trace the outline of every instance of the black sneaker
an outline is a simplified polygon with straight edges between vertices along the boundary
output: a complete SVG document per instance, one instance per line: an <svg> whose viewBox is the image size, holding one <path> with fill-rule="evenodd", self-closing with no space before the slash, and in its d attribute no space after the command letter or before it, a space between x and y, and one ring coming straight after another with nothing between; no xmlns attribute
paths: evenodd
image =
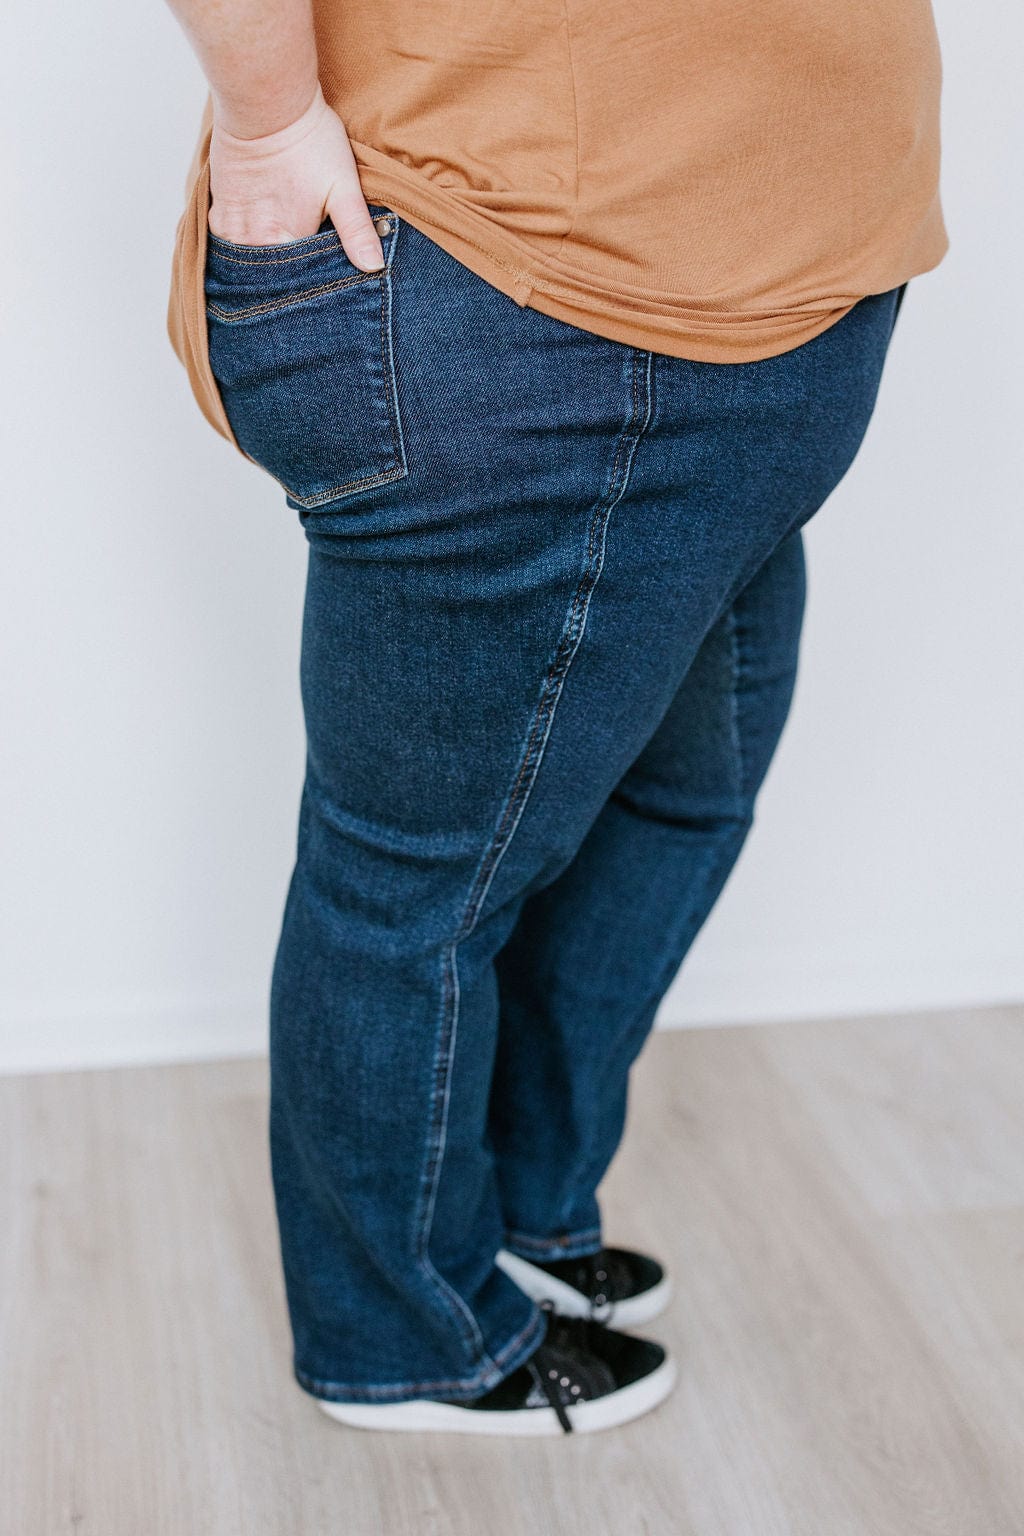
<svg viewBox="0 0 1024 1536"><path fill-rule="evenodd" d="M602 1324L586 1318L565 1318L549 1307L546 1337L524 1364L480 1398L465 1402L427 1399L387 1404L340 1403L318 1398L319 1406L331 1417L354 1427L428 1432L446 1431L517 1436L555 1435L565 1432L590 1432L621 1425L655 1408L671 1391L676 1378L675 1364L658 1343L610 1330Z"/></svg>
<svg viewBox="0 0 1024 1536"><path fill-rule="evenodd" d="M671 1293L671 1281L660 1264L649 1256L619 1248L603 1248L598 1253L582 1257L549 1261L528 1260L504 1250L498 1253L496 1261L519 1286L537 1301L551 1300L562 1315L591 1317L618 1327L629 1328L646 1323L665 1308Z"/></svg>

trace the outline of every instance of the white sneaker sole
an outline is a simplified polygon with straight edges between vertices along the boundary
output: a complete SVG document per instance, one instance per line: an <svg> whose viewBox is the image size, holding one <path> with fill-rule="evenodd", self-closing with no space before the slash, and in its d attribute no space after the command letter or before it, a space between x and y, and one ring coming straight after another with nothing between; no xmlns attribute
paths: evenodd
<svg viewBox="0 0 1024 1536"><path fill-rule="evenodd" d="M501 1249L496 1256L496 1262L520 1288L537 1301L551 1300L560 1314L572 1316L589 1316L590 1303L579 1291L523 1258ZM666 1274L659 1283L638 1295L599 1309L597 1315L602 1323L615 1328L635 1328L650 1321L664 1310L672 1294L672 1281Z"/></svg>
<svg viewBox="0 0 1024 1536"><path fill-rule="evenodd" d="M317 1398L318 1405L329 1417L350 1427L393 1431L446 1432L523 1437L561 1435L565 1433L552 1407L498 1411L472 1408L424 1400L385 1404L342 1403ZM566 1411L574 1432L587 1433L615 1427L637 1418L659 1405L671 1393L677 1377L675 1362L669 1357L647 1376L604 1397L567 1406Z"/></svg>

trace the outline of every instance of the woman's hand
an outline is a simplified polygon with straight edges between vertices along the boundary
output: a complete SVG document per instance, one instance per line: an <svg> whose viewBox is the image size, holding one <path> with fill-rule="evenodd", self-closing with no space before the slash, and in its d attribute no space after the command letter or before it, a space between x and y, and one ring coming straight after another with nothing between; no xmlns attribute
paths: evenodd
<svg viewBox="0 0 1024 1536"><path fill-rule="evenodd" d="M382 248L360 186L357 167L345 128L318 88L312 102L301 116L282 129L257 138L239 138L224 127L215 108L210 153L212 205L208 216L211 232L234 243L254 245L283 243L316 233L326 214L331 218L349 260L363 270L378 270L384 265Z"/></svg>

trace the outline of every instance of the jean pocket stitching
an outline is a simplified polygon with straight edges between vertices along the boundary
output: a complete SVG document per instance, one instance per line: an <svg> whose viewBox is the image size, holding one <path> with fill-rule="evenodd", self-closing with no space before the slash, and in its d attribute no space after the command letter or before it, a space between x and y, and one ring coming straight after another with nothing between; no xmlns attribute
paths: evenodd
<svg viewBox="0 0 1024 1536"><path fill-rule="evenodd" d="M331 230L293 242L284 242L276 246L247 246L225 241L208 230L208 244L218 258L236 265L269 266L284 264L302 260L328 249L336 242L341 250L340 242ZM264 256L259 253L277 251L282 254ZM233 255L233 251L246 252L246 255Z"/></svg>
<svg viewBox="0 0 1024 1536"><path fill-rule="evenodd" d="M284 490L290 502L303 511L315 510L344 496L404 478L408 472L403 426L398 397L392 334L392 303L391 274L401 220L391 211L391 250L384 268L367 273L359 272L331 283L276 298L260 305L229 311L207 300L207 316L228 327L249 316L270 314L293 307L303 300L375 281L379 284L380 294L378 334L382 369L382 393L380 402L386 414L389 432L389 463L367 474L360 474L311 494L302 494L253 454L243 449L244 455L270 475Z"/></svg>
<svg viewBox="0 0 1024 1536"><path fill-rule="evenodd" d="M254 316L270 313L293 306L304 301L348 288L372 280L380 280L384 268L362 274L352 275L297 292L279 296L255 305L250 305L240 309L227 309L211 301L207 301L207 313L227 324L232 324Z"/></svg>
<svg viewBox="0 0 1024 1536"><path fill-rule="evenodd" d="M404 460L397 460L392 468L376 474L345 482L313 497L302 497L288 487L284 481L274 476L290 498L304 510L315 510L320 506L336 499L342 494L361 489L371 489L378 485L383 484L403 478L407 472Z"/></svg>
<svg viewBox="0 0 1024 1536"><path fill-rule="evenodd" d="M290 498L305 510L312 510L337 498L340 494L360 489L367 489L402 478L407 474L404 439L397 399L397 390L393 362L393 352L390 342L390 286L382 279L381 284L380 335L385 384L385 398L392 435L394 464L391 468L369 476L358 477L308 497L299 496L280 481Z"/></svg>

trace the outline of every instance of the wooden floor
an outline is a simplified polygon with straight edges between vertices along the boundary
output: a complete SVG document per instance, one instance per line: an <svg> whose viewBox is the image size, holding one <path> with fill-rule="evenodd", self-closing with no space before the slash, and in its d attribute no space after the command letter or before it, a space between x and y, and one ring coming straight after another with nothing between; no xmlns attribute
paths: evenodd
<svg viewBox="0 0 1024 1536"><path fill-rule="evenodd" d="M607 1240L653 1246L671 1264L677 1287L671 1313L651 1327L677 1351L682 1373L675 1396L647 1420L595 1436L523 1443L349 1431L328 1421L292 1381L265 1142L266 1065L253 1061L0 1079L0 1528L23 1536L613 1536L1024 1536L1024 1009L658 1034L636 1070L627 1138L604 1192Z"/></svg>

